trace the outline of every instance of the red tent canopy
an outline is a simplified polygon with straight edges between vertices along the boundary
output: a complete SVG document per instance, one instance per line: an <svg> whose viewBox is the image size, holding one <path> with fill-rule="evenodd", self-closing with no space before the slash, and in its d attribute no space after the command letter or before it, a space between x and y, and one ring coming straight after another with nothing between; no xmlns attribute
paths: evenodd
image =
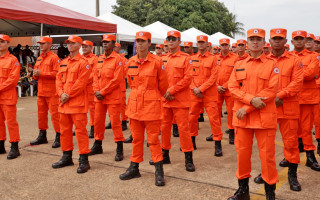
<svg viewBox="0 0 320 200"><path fill-rule="evenodd" d="M43 35L68 34L85 34L101 32L104 33L117 33L117 25L100 20L94 17L88 16L74 11L39 0L0 0L0 33L6 34L10 36L33 36L40 35L41 22L43 25Z"/></svg>

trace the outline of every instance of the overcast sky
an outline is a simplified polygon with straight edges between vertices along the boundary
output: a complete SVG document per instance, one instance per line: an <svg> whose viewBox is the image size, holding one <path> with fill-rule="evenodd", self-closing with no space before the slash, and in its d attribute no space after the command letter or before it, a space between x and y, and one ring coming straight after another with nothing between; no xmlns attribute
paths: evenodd
<svg viewBox="0 0 320 200"><path fill-rule="evenodd" d="M279 27L288 29L288 39L291 39L291 32L298 29L305 30L318 36L320 35L320 25L319 21L320 17L320 0L247 0L218 0L224 3L229 10L237 15L237 20L243 23L246 30L252 28L262 28L266 30L268 39L270 29ZM43 0L72 10L74 10L91 16L95 16L95 0ZM111 5L115 4L117 0L100 0L100 14L112 11ZM238 35L235 39L239 39Z"/></svg>

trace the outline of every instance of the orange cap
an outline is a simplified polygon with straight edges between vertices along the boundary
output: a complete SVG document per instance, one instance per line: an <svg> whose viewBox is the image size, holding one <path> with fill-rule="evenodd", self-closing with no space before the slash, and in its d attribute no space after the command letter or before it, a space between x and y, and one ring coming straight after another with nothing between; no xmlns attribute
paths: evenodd
<svg viewBox="0 0 320 200"><path fill-rule="evenodd" d="M306 38L310 38L315 39L315 38L314 34L310 33L307 33L307 34Z"/></svg>
<svg viewBox="0 0 320 200"><path fill-rule="evenodd" d="M271 29L270 32L270 38L277 37L279 37L286 38L287 32L287 30L282 28L278 28L274 29Z"/></svg>
<svg viewBox="0 0 320 200"><path fill-rule="evenodd" d="M208 42L208 36L204 35L198 35L197 38L197 42L201 41L206 42Z"/></svg>
<svg viewBox="0 0 320 200"><path fill-rule="evenodd" d="M41 37L39 41L36 43L52 43L52 38L44 36L45 37Z"/></svg>
<svg viewBox="0 0 320 200"><path fill-rule="evenodd" d="M184 42L184 47L192 47L193 46L193 42L187 41L188 42Z"/></svg>
<svg viewBox="0 0 320 200"><path fill-rule="evenodd" d="M264 46L265 47L272 47L269 45L271 44L266 42Z"/></svg>
<svg viewBox="0 0 320 200"><path fill-rule="evenodd" d="M232 47L237 47L237 43L232 43Z"/></svg>
<svg viewBox="0 0 320 200"><path fill-rule="evenodd" d="M136 39L149 40L151 40L151 33L149 32L140 31L136 33Z"/></svg>
<svg viewBox="0 0 320 200"><path fill-rule="evenodd" d="M3 40L10 42L11 42L11 40L9 36L8 35L0 34L0 39Z"/></svg>
<svg viewBox="0 0 320 200"><path fill-rule="evenodd" d="M165 39L164 42L164 46L168 45L167 41Z"/></svg>
<svg viewBox="0 0 320 200"><path fill-rule="evenodd" d="M237 41L237 45L240 44L242 44L246 45L247 41L246 43L246 40L242 39L238 40Z"/></svg>
<svg viewBox="0 0 320 200"><path fill-rule="evenodd" d="M84 45L93 46L93 43L92 42L88 40L84 40L82 44Z"/></svg>
<svg viewBox="0 0 320 200"><path fill-rule="evenodd" d="M251 37L255 36L263 38L265 38L265 30L263 29L255 28L253 29L249 29L247 32L247 36L248 38Z"/></svg>
<svg viewBox="0 0 320 200"><path fill-rule="evenodd" d="M219 43L220 45L225 44L230 44L230 40L227 38L223 38L219 40Z"/></svg>
<svg viewBox="0 0 320 200"><path fill-rule="evenodd" d="M121 47L121 44L119 43L115 43L115 47Z"/></svg>
<svg viewBox="0 0 320 200"><path fill-rule="evenodd" d="M292 38L298 37L298 36L306 38L305 37L307 36L307 32L302 30L299 30L292 32Z"/></svg>
<svg viewBox="0 0 320 200"><path fill-rule="evenodd" d="M159 48L161 48L162 50L163 46L162 44L158 44L154 47Z"/></svg>
<svg viewBox="0 0 320 200"><path fill-rule="evenodd" d="M210 42L208 42L208 47L211 47L212 45L212 43Z"/></svg>
<svg viewBox="0 0 320 200"><path fill-rule="evenodd" d="M214 49L219 50L220 49L219 46L213 46Z"/></svg>
<svg viewBox="0 0 320 200"><path fill-rule="evenodd" d="M75 42L76 43L77 42L81 44L82 44L83 41L81 37L73 35L70 35L66 41L65 42L66 44L69 40L71 42Z"/></svg>
<svg viewBox="0 0 320 200"><path fill-rule="evenodd" d="M319 41L320 43L320 36L315 36L315 41Z"/></svg>
<svg viewBox="0 0 320 200"><path fill-rule="evenodd" d="M104 34L103 37L102 41L116 41L116 35L110 34Z"/></svg>
<svg viewBox="0 0 320 200"><path fill-rule="evenodd" d="M178 31L171 31L167 32L167 37L172 36L172 37L181 38L181 33Z"/></svg>

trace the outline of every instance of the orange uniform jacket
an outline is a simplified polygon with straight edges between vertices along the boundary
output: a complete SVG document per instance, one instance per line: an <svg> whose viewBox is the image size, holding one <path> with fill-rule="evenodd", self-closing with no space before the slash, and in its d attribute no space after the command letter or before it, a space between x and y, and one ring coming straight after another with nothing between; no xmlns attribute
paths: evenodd
<svg viewBox="0 0 320 200"><path fill-rule="evenodd" d="M274 102L275 97L278 90L278 77L279 69L275 67L275 61L272 59L267 57L262 53L256 60L250 56L244 60L237 62L229 80L228 86L234 100L234 106L233 125L237 127L259 129L277 129L277 113L276 106ZM250 103L254 97L265 97L268 99L264 101L267 105L261 109L255 109ZM239 120L236 115L236 113L240 108L244 108L247 112L243 119Z"/></svg>
<svg viewBox="0 0 320 200"><path fill-rule="evenodd" d="M161 120L162 116L162 112L161 97L166 93L168 86L168 81L164 66L161 58L155 55L149 53L143 63L141 63L137 55L129 59L127 66L128 70L127 75L127 79L130 86L131 90L129 97L126 111L126 115L130 118L142 121L148 121Z"/></svg>
<svg viewBox="0 0 320 200"><path fill-rule="evenodd" d="M79 53L71 59L70 55L61 62L59 71L57 75L56 83L56 87L59 98L63 93L69 94L69 100L64 104L60 103L59 108L60 113L68 114L83 113L88 113L88 98L86 88L92 69L90 66L88 61Z"/></svg>
<svg viewBox="0 0 320 200"><path fill-rule="evenodd" d="M122 56L113 51L107 58L105 54L99 57L95 72L93 86L94 92L99 91L104 98L104 99L100 101L95 97L95 102L101 102L104 104L121 104L121 90L120 85L123 78L123 73L124 65Z"/></svg>
<svg viewBox="0 0 320 200"><path fill-rule="evenodd" d="M58 56L51 51L50 51L45 54L41 53L41 54L38 58L35 64L35 69L39 69L41 72L39 77L37 77L33 76L33 78L38 80L38 96L50 97L51 96L57 95L56 92L56 86L55 84L56 80L56 76L59 70L60 62L61 62Z"/></svg>
<svg viewBox="0 0 320 200"><path fill-rule="evenodd" d="M192 79L192 69L193 71L191 58L189 55L178 50L175 54L168 53L166 57L162 57L163 61L166 63L165 68L168 78L168 82L169 86L168 90L170 94L174 96L174 100L168 101L164 98L162 99L164 108L165 107L186 108L190 107L190 89L189 87L191 83Z"/></svg>
<svg viewBox="0 0 320 200"><path fill-rule="evenodd" d="M225 88L229 88L228 87L228 81L233 70L235 64L238 60L238 55L231 52L230 52L226 55L228 56L222 56L222 53L221 53L217 55L219 68L219 73L217 83L217 85L225 87ZM231 95L228 89L225 91L224 95L227 96L231 96Z"/></svg>
<svg viewBox="0 0 320 200"><path fill-rule="evenodd" d="M98 58L95 54L91 53L87 56L83 55L88 61L92 69L92 71L89 78L87 85L87 90L88 94L94 94L92 83L93 85L93 81L94 73L96 67ZM92 100L93 102L93 99Z"/></svg>
<svg viewBox="0 0 320 200"><path fill-rule="evenodd" d="M0 63L1 61L0 70L0 104L9 105L16 105L17 103L17 96L16 87L18 83L20 75L20 65L16 57L7 52L7 53L0 57Z"/></svg>
<svg viewBox="0 0 320 200"><path fill-rule="evenodd" d="M304 72L304 80L303 84L302 89L299 94L299 103L302 104L318 104L319 102L319 92L316 84L315 77L319 70L319 60L318 62L319 57L313 52L307 51L309 50L304 49L303 51L299 52L298 52L294 50L292 52L300 57L302 61Z"/></svg>
<svg viewBox="0 0 320 200"><path fill-rule="evenodd" d="M218 75L218 70L217 59L214 55L207 51L203 56L201 53L194 54L196 55L191 56L192 61L193 75L193 79L190 86L191 92L191 97L192 101L202 101L207 102L214 101L218 101L218 94L216 86L216 83ZM194 95L193 94L192 89L196 87L199 88L203 95L203 99L199 98Z"/></svg>
<svg viewBox="0 0 320 200"><path fill-rule="evenodd" d="M277 108L277 118L294 119L299 119L300 116L299 111L299 103L298 94L302 88L303 80L303 66L299 57L285 50L285 52L278 58L271 53L269 57L277 60L276 67L280 68L279 69L279 80L278 91L277 96L283 100L283 105L278 107Z"/></svg>

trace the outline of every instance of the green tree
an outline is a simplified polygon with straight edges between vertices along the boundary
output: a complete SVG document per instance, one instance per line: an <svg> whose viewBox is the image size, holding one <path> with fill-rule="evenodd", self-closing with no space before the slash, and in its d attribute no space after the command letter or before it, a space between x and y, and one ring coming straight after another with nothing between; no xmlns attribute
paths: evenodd
<svg viewBox="0 0 320 200"><path fill-rule="evenodd" d="M117 0L117 5L113 6L113 13L132 22L141 26L145 26L155 22L159 21L181 31L194 27L210 35L219 31L227 35L232 36L236 34L243 34L243 23L236 21L236 16L227 9L224 4L215 0L138 0Z"/></svg>

